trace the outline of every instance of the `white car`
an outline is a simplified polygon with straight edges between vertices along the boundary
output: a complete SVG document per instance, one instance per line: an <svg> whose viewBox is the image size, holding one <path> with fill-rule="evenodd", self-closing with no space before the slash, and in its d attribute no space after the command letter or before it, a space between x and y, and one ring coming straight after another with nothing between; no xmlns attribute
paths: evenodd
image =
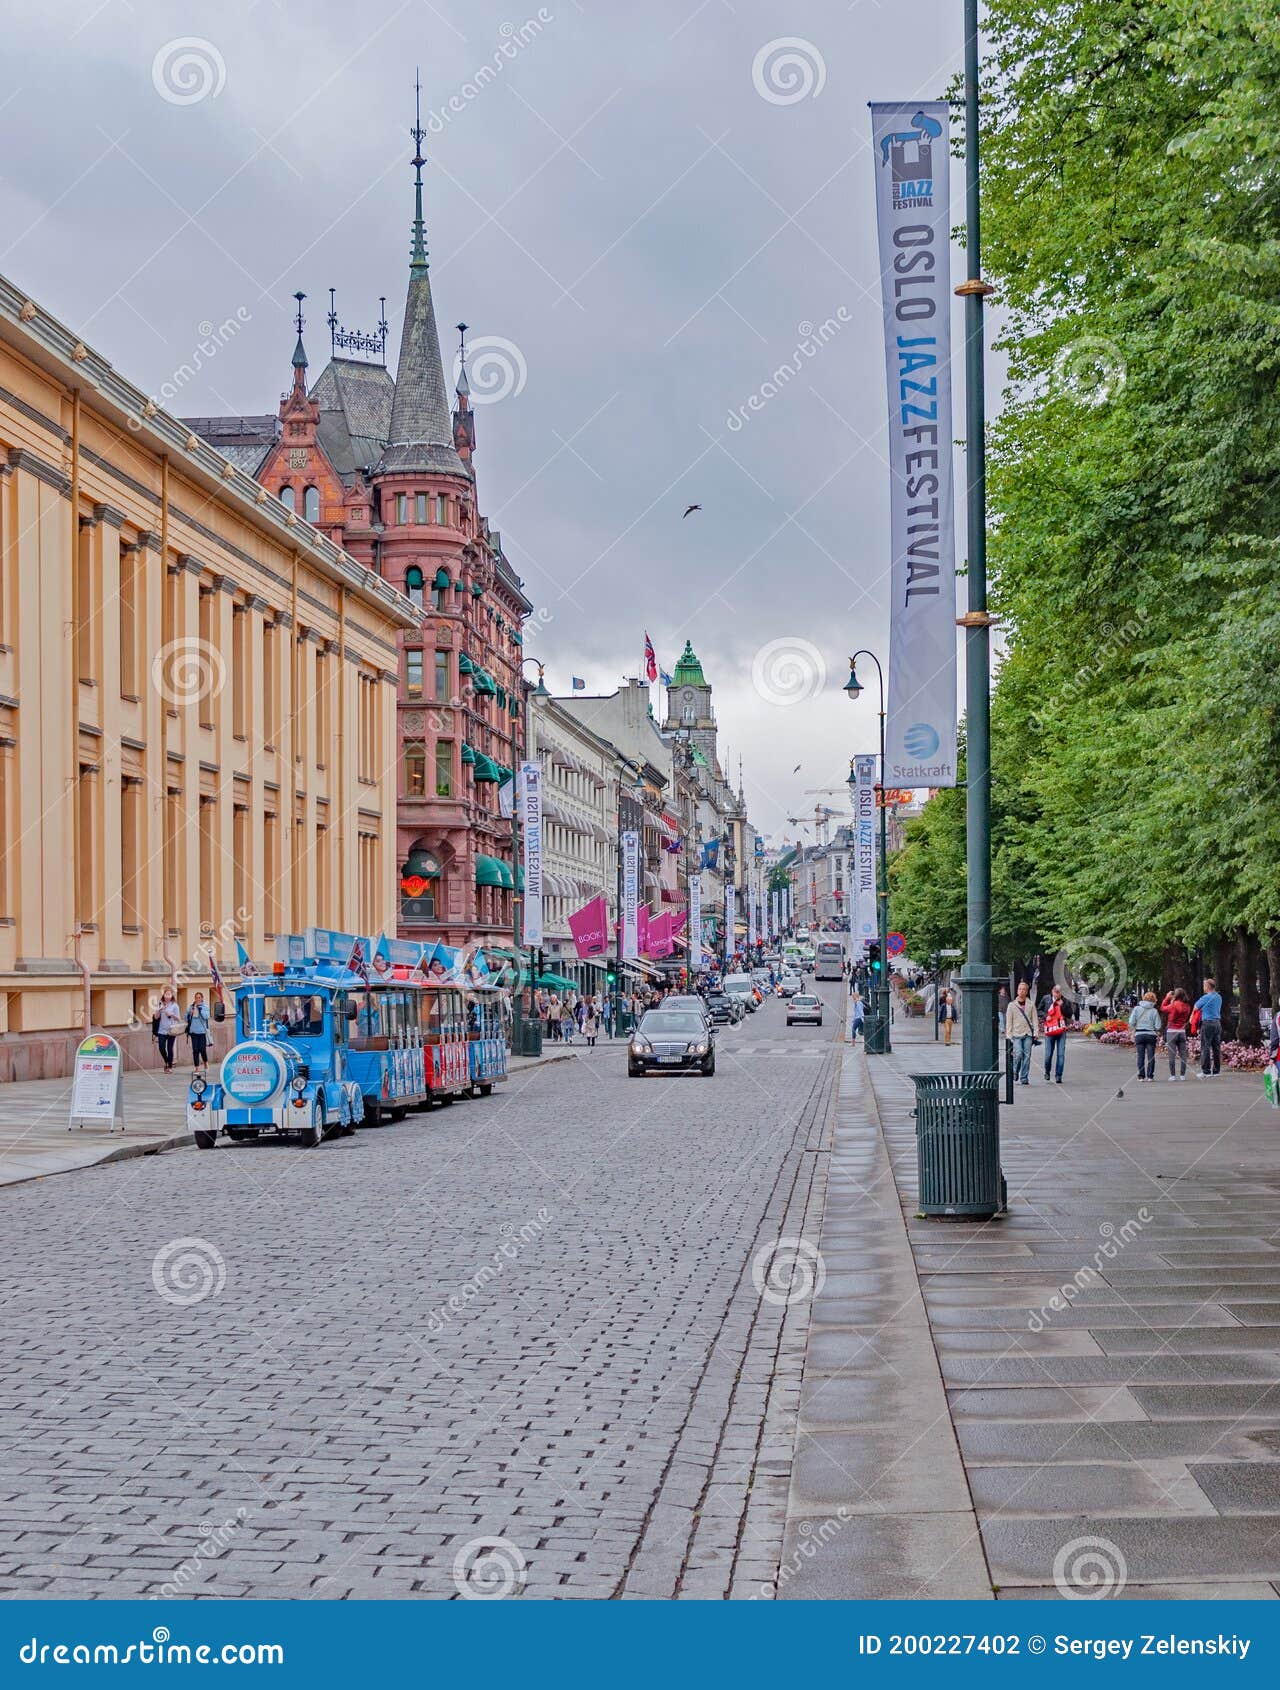
<svg viewBox="0 0 1280 1690"><path fill-rule="evenodd" d="M786 1018L788 1027L798 1021L805 1021L821 1026L823 1022L823 1001L815 995L798 993L788 1001Z"/></svg>
<svg viewBox="0 0 1280 1690"><path fill-rule="evenodd" d="M789 971L784 971L780 978L779 985L779 991L783 997L790 998L801 992L803 983L799 976Z"/></svg>
<svg viewBox="0 0 1280 1690"><path fill-rule="evenodd" d="M803 944L807 943L811 937L810 929L806 927L802 927L797 929L794 935L796 942Z"/></svg>

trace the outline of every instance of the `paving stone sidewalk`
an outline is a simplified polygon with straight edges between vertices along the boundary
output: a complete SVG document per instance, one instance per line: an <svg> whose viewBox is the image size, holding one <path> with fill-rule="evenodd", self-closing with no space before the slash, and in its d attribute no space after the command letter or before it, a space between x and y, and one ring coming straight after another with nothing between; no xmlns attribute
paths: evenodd
<svg viewBox="0 0 1280 1690"><path fill-rule="evenodd" d="M933 1043L930 1027L899 1022L892 1057L864 1059L870 1072L992 1584L1001 1599L1062 1596L1088 1587L1126 1598L1276 1598L1280 1572L1280 1116L1266 1104L1257 1074L1168 1083L1162 1057L1155 1084L1136 1085L1132 1054L1071 1036L1063 1086L1044 1084L1038 1062L1012 1107L1002 1107L1002 1158L1009 1185L1009 1213L987 1224L916 1219L916 1158L910 1072L960 1066L960 1053Z"/></svg>
<svg viewBox="0 0 1280 1690"><path fill-rule="evenodd" d="M68 1114L73 1084L71 1077L0 1084L0 1186L190 1145L185 1123L186 1086L190 1071L180 1068L168 1076L158 1069L133 1070L124 1074L124 1131L97 1125L68 1128ZM513 1077L548 1062L572 1059L572 1047L546 1049L540 1058L512 1057L508 1067Z"/></svg>

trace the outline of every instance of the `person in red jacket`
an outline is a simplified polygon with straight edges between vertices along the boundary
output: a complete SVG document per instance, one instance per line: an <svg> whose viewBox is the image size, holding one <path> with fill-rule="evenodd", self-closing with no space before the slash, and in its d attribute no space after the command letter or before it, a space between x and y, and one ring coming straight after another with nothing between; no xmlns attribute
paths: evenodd
<svg viewBox="0 0 1280 1690"><path fill-rule="evenodd" d="M1182 988L1175 988L1166 993L1161 1006L1161 1012L1167 1017L1165 1035L1169 1069L1168 1081L1185 1080L1187 1071L1188 1025L1192 1012L1188 996ZM1180 1074L1176 1069L1180 1057Z"/></svg>
<svg viewBox="0 0 1280 1690"><path fill-rule="evenodd" d="M1065 1054L1065 1038L1068 1022L1062 990L1055 984L1043 1024L1043 1032L1045 1043L1044 1075L1046 1083L1050 1082L1052 1068L1056 1066L1055 1083L1062 1083Z"/></svg>

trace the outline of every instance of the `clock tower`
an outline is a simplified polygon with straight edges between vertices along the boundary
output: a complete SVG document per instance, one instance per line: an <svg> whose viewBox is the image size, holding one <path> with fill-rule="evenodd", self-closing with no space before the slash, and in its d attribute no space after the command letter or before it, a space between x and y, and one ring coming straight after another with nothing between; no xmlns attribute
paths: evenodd
<svg viewBox="0 0 1280 1690"><path fill-rule="evenodd" d="M711 702L711 688L705 678L702 667L692 648L691 642L687 641L667 691L667 718L663 725L663 732L688 735L691 743L714 766L716 755L717 730Z"/></svg>

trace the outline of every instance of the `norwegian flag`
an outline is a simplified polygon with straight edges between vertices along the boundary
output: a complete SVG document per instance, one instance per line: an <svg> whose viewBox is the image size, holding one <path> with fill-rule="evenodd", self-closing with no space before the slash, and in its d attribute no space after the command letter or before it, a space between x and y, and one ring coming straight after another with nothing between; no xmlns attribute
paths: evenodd
<svg viewBox="0 0 1280 1690"><path fill-rule="evenodd" d="M646 630L645 639L645 673L647 681L651 684L658 680L658 669L655 648Z"/></svg>
<svg viewBox="0 0 1280 1690"><path fill-rule="evenodd" d="M223 980L215 958L211 952L208 958L213 994L219 1004L225 1005L225 994Z"/></svg>
<svg viewBox="0 0 1280 1690"><path fill-rule="evenodd" d="M347 965L347 970L357 975L367 987L370 983L369 970L362 939L357 937L354 941L351 953Z"/></svg>

